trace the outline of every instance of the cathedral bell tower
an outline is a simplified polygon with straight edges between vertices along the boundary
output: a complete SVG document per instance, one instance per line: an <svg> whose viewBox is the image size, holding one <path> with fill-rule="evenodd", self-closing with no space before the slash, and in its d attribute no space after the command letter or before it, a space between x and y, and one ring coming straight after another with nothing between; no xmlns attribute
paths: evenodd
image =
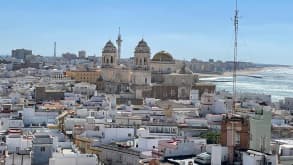
<svg viewBox="0 0 293 165"><path fill-rule="evenodd" d="M119 26L119 31L117 41L116 39L116 43L118 47L118 54L117 63L120 64L121 50L122 38L120 32L120 28Z"/></svg>

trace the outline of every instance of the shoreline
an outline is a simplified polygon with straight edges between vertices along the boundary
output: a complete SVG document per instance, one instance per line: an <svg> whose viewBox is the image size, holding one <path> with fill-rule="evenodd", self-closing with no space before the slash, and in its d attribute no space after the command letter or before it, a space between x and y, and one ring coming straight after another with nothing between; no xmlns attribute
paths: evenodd
<svg viewBox="0 0 293 165"><path fill-rule="evenodd" d="M275 67L272 66L268 67L253 68L249 68L241 70L237 70L237 76L248 76L256 74L260 72L262 72L268 70L280 69L285 68L289 68L287 67L283 67L277 66ZM233 76L233 72L227 71L228 72L224 72L221 74L216 74L200 73L194 73L197 74L199 78L209 78L226 77L231 77Z"/></svg>

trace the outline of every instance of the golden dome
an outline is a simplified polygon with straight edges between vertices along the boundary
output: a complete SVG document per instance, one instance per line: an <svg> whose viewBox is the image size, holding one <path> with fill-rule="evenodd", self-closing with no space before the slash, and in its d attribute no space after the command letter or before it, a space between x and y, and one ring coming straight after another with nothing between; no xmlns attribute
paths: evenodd
<svg viewBox="0 0 293 165"><path fill-rule="evenodd" d="M172 55L169 53L165 51L161 51L157 53L153 56L152 61L167 61L165 62L169 61L168 62L174 61Z"/></svg>

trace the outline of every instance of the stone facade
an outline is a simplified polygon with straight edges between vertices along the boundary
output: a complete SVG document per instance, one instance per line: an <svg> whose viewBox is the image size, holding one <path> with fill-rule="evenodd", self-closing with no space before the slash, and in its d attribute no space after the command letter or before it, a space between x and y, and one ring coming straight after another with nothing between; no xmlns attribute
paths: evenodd
<svg viewBox="0 0 293 165"><path fill-rule="evenodd" d="M35 92L35 99L37 102L40 101L58 100L63 100L64 98L64 92L62 91L58 91L46 90L45 87L36 87Z"/></svg>

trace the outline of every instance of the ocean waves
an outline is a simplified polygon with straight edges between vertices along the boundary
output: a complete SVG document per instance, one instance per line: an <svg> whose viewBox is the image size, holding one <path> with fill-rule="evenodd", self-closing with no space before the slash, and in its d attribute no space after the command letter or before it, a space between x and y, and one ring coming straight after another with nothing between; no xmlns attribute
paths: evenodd
<svg viewBox="0 0 293 165"><path fill-rule="evenodd" d="M284 97L293 97L293 68L278 68L274 69L271 69L262 71L258 73L256 73L262 77L258 78L246 76L238 76L237 79L237 83L236 85L238 94L239 93L253 93L268 94L272 96L272 101L277 101L281 99L284 99ZM205 81L209 81L215 83L217 86L217 90L226 90L231 92L232 90L232 82L233 78L231 77L215 77L211 78L205 78L200 80Z"/></svg>

